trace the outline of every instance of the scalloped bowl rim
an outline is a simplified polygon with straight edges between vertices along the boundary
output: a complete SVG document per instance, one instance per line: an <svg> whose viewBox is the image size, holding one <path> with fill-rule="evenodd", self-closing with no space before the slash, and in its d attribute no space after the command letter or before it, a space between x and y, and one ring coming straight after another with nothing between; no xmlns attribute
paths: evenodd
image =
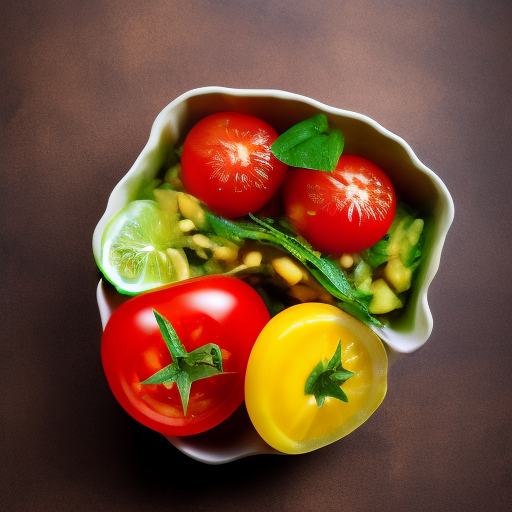
<svg viewBox="0 0 512 512"><path fill-rule="evenodd" d="M416 320L420 317L421 331L415 332L415 337L410 336L412 332L398 333L387 327L382 329L374 328L375 332L386 342L391 352L405 353L414 351L422 346L430 336L433 326L433 319L428 303L428 289L439 267L442 248L448 231L454 216L454 205L450 193L440 178L430 169L421 162L407 142L366 115L330 106L303 95L275 89L239 89L211 86L190 90L177 97L160 112L153 123L148 141L131 168L117 184L110 195L106 210L95 229L93 236L93 254L98 262L101 249L101 236L108 221L127 201L128 193L126 189L127 181L134 175L140 172L139 168L146 155L158 147L161 133L168 122L170 111L187 100L196 96L215 94L237 97L262 97L298 101L316 108L322 112L354 119L363 122L384 136L400 145L405 151L414 166L431 180L443 202L443 215L440 221L432 252L418 296L416 312Z"/></svg>

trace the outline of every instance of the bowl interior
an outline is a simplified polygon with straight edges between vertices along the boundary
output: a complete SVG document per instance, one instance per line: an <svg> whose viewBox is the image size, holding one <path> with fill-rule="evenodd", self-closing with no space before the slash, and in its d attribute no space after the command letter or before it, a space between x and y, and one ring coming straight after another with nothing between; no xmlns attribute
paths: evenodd
<svg viewBox="0 0 512 512"><path fill-rule="evenodd" d="M427 290L438 268L442 248L446 234L453 218L453 203L448 191L440 179L429 169L420 162L407 143L366 116L327 106L309 98L281 91L261 90L240 90L210 87L190 91L170 103L158 116L153 125L148 143L130 170L118 184L110 196L106 211L96 228L93 237L93 250L95 257L99 262L102 233L108 221L117 211L131 200L142 183L155 177L162 169L174 145L182 141L187 132L198 120L214 112L234 110L262 118L281 132L300 121L322 111L327 117L331 126L339 128L345 136L345 146L344 153L360 155L373 161L387 173L392 181L399 197L426 216L426 241L423 260L415 276L415 281L405 309L383 329L376 329L377 334L388 344L388 348L399 353L410 352L420 347L429 338L433 323L427 300Z"/></svg>

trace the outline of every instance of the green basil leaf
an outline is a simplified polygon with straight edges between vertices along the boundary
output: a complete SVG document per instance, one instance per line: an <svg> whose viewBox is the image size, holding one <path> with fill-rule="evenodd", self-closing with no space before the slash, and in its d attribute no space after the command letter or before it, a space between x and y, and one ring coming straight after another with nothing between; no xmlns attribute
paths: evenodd
<svg viewBox="0 0 512 512"><path fill-rule="evenodd" d="M343 134L338 129L329 129L326 115L318 114L295 125L278 137L271 147L272 152L276 158L290 166L330 172L334 170L343 150L344 144Z"/></svg>

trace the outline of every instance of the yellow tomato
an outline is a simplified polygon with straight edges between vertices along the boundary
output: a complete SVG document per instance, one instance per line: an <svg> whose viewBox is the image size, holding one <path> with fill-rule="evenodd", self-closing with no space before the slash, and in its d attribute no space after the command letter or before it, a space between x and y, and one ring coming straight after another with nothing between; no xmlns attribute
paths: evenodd
<svg viewBox="0 0 512 512"><path fill-rule="evenodd" d="M276 315L262 330L252 350L248 364L245 385L245 400L250 419L260 435L270 446L282 452L292 454L309 452L331 443L350 433L364 422L377 408L384 398L387 387L387 357L382 342L371 329L353 317L331 305L316 303L304 303L289 308ZM354 373L340 385L347 401L328 396L320 407L315 394L306 394L306 383L321 361L325 369L341 345L341 359L342 369Z"/></svg>

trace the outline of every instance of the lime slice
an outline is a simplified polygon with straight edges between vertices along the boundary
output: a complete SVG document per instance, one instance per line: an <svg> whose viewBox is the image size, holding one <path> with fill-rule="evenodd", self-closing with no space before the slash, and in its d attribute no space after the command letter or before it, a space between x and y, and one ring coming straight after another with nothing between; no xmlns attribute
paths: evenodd
<svg viewBox="0 0 512 512"><path fill-rule="evenodd" d="M186 240L178 225L178 214L170 214L161 210L155 201L147 200L138 200L130 203L120 210L108 223L102 236L101 270L105 276L121 293L136 294L189 277L189 267L183 248Z"/></svg>

